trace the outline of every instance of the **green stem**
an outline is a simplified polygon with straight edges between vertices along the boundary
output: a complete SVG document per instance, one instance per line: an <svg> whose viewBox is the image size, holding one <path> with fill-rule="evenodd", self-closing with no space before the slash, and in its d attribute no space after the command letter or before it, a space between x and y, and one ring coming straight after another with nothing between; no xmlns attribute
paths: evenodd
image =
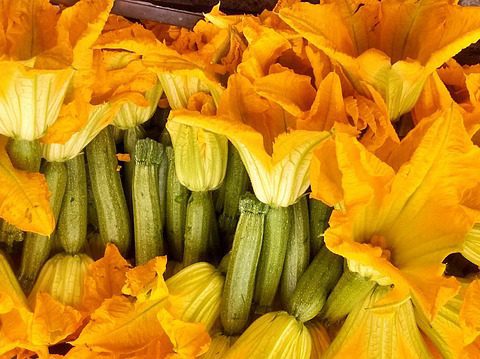
<svg viewBox="0 0 480 359"><path fill-rule="evenodd" d="M209 245L211 233L213 228L212 223L215 217L214 209L211 194L209 191L204 191L200 192L192 192L188 202L186 214L186 222L184 240L184 246L183 263L185 267L194 263L207 260L209 251Z"/></svg>
<svg viewBox="0 0 480 359"><path fill-rule="evenodd" d="M28 233L25 238L19 272L19 281L23 289L26 293L30 292L38 273L49 256L53 238L32 233ZM59 217L61 207L67 182L67 170L64 163L56 162L45 162L42 171L44 174L51 194L50 198L50 202L55 218Z"/></svg>
<svg viewBox="0 0 480 359"><path fill-rule="evenodd" d="M144 139L137 141L135 152L135 164L132 182L132 192L134 224L135 246L135 258L137 266L143 264L155 257L164 254L163 231L162 220L160 210L159 179L159 168L162 155L164 151L163 145L151 139Z"/></svg>
<svg viewBox="0 0 480 359"><path fill-rule="evenodd" d="M131 236L130 219L126 199L123 190L120 175L117 169L118 165L116 157L116 149L112 134L111 129L108 127L99 133L96 137L86 148L90 179L98 217L100 235L104 244L111 243L115 244L123 255L125 256L130 245Z"/></svg>
<svg viewBox="0 0 480 359"><path fill-rule="evenodd" d="M283 207L273 208L271 207L266 215L265 226L260 259L256 275L254 300L257 305L256 312L262 314L270 311L278 288L281 277L284 264L288 241L291 235L292 219L292 209L289 207Z"/></svg>
<svg viewBox="0 0 480 359"><path fill-rule="evenodd" d="M239 215L239 202L241 197L247 190L249 182L249 178L240 156L234 146L229 143L228 156L228 163L225 178L222 187L224 189L223 198L222 213L219 219L219 230L222 237L227 239L228 243L228 249L231 247L233 238Z"/></svg>
<svg viewBox="0 0 480 359"><path fill-rule="evenodd" d="M309 218L307 201L306 197L301 197L298 202L292 205L293 217L293 223L290 237L288 241L286 255L281 280L281 287L280 294L282 302L285 306L295 289L298 281L308 266L310 259L309 223Z"/></svg>
<svg viewBox="0 0 480 359"><path fill-rule="evenodd" d="M310 239L311 243L310 247L311 251L311 257L313 258L320 250L324 244L324 238L323 236L325 231L328 227L328 222L333 209L334 208L329 207L322 202L316 199L310 198L309 201L310 225Z"/></svg>
<svg viewBox="0 0 480 359"><path fill-rule="evenodd" d="M367 279L357 273L352 272L345 267L345 270L329 296L322 310L321 316L326 319L329 323L333 323L339 321L349 314L358 303L362 302L376 285L375 282Z"/></svg>
<svg viewBox="0 0 480 359"><path fill-rule="evenodd" d="M175 260L181 262L183 257L184 247L184 239L186 218L187 206L189 195L189 191L179 181L176 174L173 147L165 147L168 160L168 170L166 196L166 219L165 224L166 234L166 238L168 246L168 252Z"/></svg>
<svg viewBox="0 0 480 359"><path fill-rule="evenodd" d="M65 252L72 255L80 252L86 244L87 228L87 189L86 172L84 154L82 153L71 159L65 162L67 170L67 184L58 222L57 225L57 238Z"/></svg>
<svg viewBox="0 0 480 359"><path fill-rule="evenodd" d="M240 201L240 216L235 235L229 261L228 266L221 306L221 320L225 333L229 335L239 335L244 329L248 323L254 291L254 287L257 267L260 255L264 230L265 219L265 215L268 210L268 206L260 202L251 194L247 193Z"/></svg>

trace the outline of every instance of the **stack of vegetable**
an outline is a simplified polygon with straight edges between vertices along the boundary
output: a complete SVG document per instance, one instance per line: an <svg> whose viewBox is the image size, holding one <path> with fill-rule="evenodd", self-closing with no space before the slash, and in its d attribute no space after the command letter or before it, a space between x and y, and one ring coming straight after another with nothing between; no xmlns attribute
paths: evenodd
<svg viewBox="0 0 480 359"><path fill-rule="evenodd" d="M480 38L480 8L459 7L453 0L403 0L323 1L318 5L280 0L274 10L254 15L224 15L217 6L191 30L152 22L134 23L110 13L114 0L81 0L69 8L56 7L45 0L2 0L0 26L0 219L0 357L79 358L341 358L355 356L363 358L476 358L480 356L480 229L480 65L462 66L451 57Z"/></svg>

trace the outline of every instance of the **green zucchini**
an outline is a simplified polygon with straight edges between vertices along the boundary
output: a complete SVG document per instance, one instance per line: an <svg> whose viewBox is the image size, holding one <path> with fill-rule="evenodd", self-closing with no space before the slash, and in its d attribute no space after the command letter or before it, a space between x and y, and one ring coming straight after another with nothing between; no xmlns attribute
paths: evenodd
<svg viewBox="0 0 480 359"><path fill-rule="evenodd" d="M320 315L322 318L326 319L329 323L333 323L339 321L349 314L358 303L362 302L376 285L376 282L363 277L359 274L351 271L346 267L340 279L328 297Z"/></svg>
<svg viewBox="0 0 480 359"><path fill-rule="evenodd" d="M309 223L308 208L306 196L300 198L298 202L292 205L293 219L291 234L287 246L287 250L281 279L280 294L282 302L285 305L295 290L298 280L307 268L310 261Z"/></svg>
<svg viewBox="0 0 480 359"><path fill-rule="evenodd" d="M215 214L211 194L209 191L197 192L193 191L190 196L187 207L186 216L186 222L184 238L184 244L183 265L186 266L199 262L207 260L209 251L209 242L213 242L211 238L212 232L215 229L211 222L215 220Z"/></svg>
<svg viewBox="0 0 480 359"><path fill-rule="evenodd" d="M324 244L324 233L328 226L328 222L331 215L333 209L322 202L311 197L309 200L310 228L310 236L311 246L310 244L311 258L313 258L317 254Z"/></svg>
<svg viewBox="0 0 480 359"><path fill-rule="evenodd" d="M116 157L116 149L110 127L107 127L98 134L90 143L86 148L87 159L89 168L89 174L92 187L92 191L98 216L99 230L102 240L104 244L111 243L115 244L123 255L126 255L130 245L131 238L130 219L125 196L118 170L118 163Z"/></svg>
<svg viewBox="0 0 480 359"><path fill-rule="evenodd" d="M331 252L324 246L315 257L301 277L292 295L287 304L287 311L301 322L305 322L314 318L320 312L324 305L328 296L338 281L342 273L343 263L343 258Z"/></svg>
<svg viewBox="0 0 480 359"><path fill-rule="evenodd" d="M172 147L169 146L165 148L168 160L168 170L166 196L166 219L165 224L166 234L166 238L168 246L168 252L174 260L181 262L183 258L184 244L184 239L186 220L187 204L189 196L189 191L179 181L176 175L174 155Z"/></svg>
<svg viewBox="0 0 480 359"><path fill-rule="evenodd" d="M165 254L164 246L162 221L160 209L159 180L159 167L162 160L161 158L164 151L163 145L151 139L143 139L137 141L135 149L135 163L132 181L132 199L134 222L135 254L136 265L144 264L154 257Z"/></svg>
<svg viewBox="0 0 480 359"><path fill-rule="evenodd" d="M219 218L218 227L219 225L219 232L223 238L227 240L226 250L231 247L232 241L239 215L239 202L241 197L247 190L249 183L249 178L240 156L234 146L229 143L228 154L228 161L225 179L222 185L223 193L220 193L219 200L223 200L222 207L222 212Z"/></svg>
<svg viewBox="0 0 480 359"><path fill-rule="evenodd" d="M237 335L241 333L248 324L254 291L256 272L259 259L264 231L265 215L268 210L268 206L260 202L252 194L248 193L240 200L240 216L233 243L233 247L230 254L227 273L221 305L221 320L224 330L227 335Z"/></svg>
<svg viewBox="0 0 480 359"><path fill-rule="evenodd" d="M65 162L67 170L67 183L59 217L57 224L56 233L57 238L65 252L72 255L80 252L86 244L87 228L87 187L85 163L84 154L82 153L71 159Z"/></svg>
<svg viewBox="0 0 480 359"><path fill-rule="evenodd" d="M131 128L124 131L124 137L123 141L124 145L124 152L130 155L130 161L124 163L124 185L126 196L130 209L132 209L132 198L133 178L135 163L135 150L137 141L146 138L146 133L142 127L143 126L136 126L138 127Z"/></svg>
<svg viewBox="0 0 480 359"><path fill-rule="evenodd" d="M256 277L254 300L257 306L256 312L262 314L270 311L278 288L283 269L288 242L292 225L292 209L289 207L284 207L272 208L271 206L266 216L264 233L261 252Z"/></svg>
<svg viewBox="0 0 480 359"><path fill-rule="evenodd" d="M24 243L18 277L22 287L26 293L30 292L37 276L43 265L49 256L53 238L31 233L27 233ZM65 164L60 162L45 162L42 169L46 179L50 193L50 202L55 218L58 218L62 203L67 182L67 170Z"/></svg>

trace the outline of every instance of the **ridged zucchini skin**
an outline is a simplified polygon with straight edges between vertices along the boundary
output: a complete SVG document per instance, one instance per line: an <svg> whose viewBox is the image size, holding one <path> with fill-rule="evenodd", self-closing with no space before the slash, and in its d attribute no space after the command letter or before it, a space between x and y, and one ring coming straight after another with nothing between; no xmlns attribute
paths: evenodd
<svg viewBox="0 0 480 359"><path fill-rule="evenodd" d="M293 221L289 240L287 246L286 255L281 279L280 292L281 301L285 306L295 289L298 281L310 263L310 245L309 222L309 217L307 201L306 197L301 197L298 202L292 205L292 213Z"/></svg>
<svg viewBox="0 0 480 359"><path fill-rule="evenodd" d="M249 178L240 156L234 146L229 143L228 152L228 163L225 178L221 188L219 191L222 191L222 195L220 195L218 200L223 202L217 206L221 211L218 223L219 232L222 238L226 239L224 246L227 251L231 248L233 237L238 220L239 214L239 202L241 197L247 190L249 183Z"/></svg>
<svg viewBox="0 0 480 359"><path fill-rule="evenodd" d="M261 250L265 219L265 215L268 210L268 206L260 202L251 194L247 193L240 201L240 215L229 260L227 273L221 307L221 320L224 330L227 335L237 335L242 332L248 323L254 290L256 271Z"/></svg>
<svg viewBox="0 0 480 359"><path fill-rule="evenodd" d="M299 321L304 322L314 318L322 309L326 301L328 296L338 281L343 271L343 257L337 255L331 252L324 246L315 257L301 277L293 294L287 304L287 311L292 315L296 317Z"/></svg>
<svg viewBox="0 0 480 359"><path fill-rule="evenodd" d="M311 258L313 259L320 250L324 244L324 239L323 235L328 226L329 219L333 209L322 202L311 197L308 202L310 221L310 240L311 244L310 246Z"/></svg>
<svg viewBox="0 0 480 359"><path fill-rule="evenodd" d="M143 139L137 141L135 151L135 163L132 181L132 203L134 222L135 256L136 265L144 264L154 257L165 254L162 221L160 207L159 180L159 168L164 150L163 145L151 139Z"/></svg>
<svg viewBox="0 0 480 359"><path fill-rule="evenodd" d="M202 191L200 192L192 191L188 201L186 215L186 222L184 238L184 245L183 264L186 266L199 262L208 260L210 250L213 246L211 242L214 242L211 237L212 233L216 230L214 223L216 219L211 193L208 191Z"/></svg>
<svg viewBox="0 0 480 359"><path fill-rule="evenodd" d="M84 154L82 153L72 159L65 162L67 170L67 183L62 203L62 206L57 224L56 235L64 251L69 254L76 254L80 252L86 244L87 228L87 212L88 208L87 195L87 188L86 171Z"/></svg>
<svg viewBox="0 0 480 359"><path fill-rule="evenodd" d="M48 259L51 249L54 233L50 237L42 236L38 234L31 233L27 233L25 240L23 244L23 249L19 271L18 275L19 281L25 293L29 293L32 288L36 278L46 260ZM51 195L49 201L56 219L58 218L62 203L67 182L67 170L65 164L60 162L45 162L42 169Z"/></svg>
<svg viewBox="0 0 480 359"><path fill-rule="evenodd" d="M287 248L287 244L290 238L293 216L291 207L282 207L272 208L271 206L266 215L264 233L260 258L257 270L256 277L254 300L257 306L256 312L262 314L270 311L281 279Z"/></svg>
<svg viewBox="0 0 480 359"><path fill-rule="evenodd" d="M100 235L104 244L111 243L115 244L123 255L125 256L130 246L131 238L131 224L125 196L122 185L116 157L116 151L115 144L110 127L107 127L98 134L94 140L86 147L86 151L93 197L95 202L95 207L97 211Z"/></svg>
<svg viewBox="0 0 480 359"><path fill-rule="evenodd" d="M175 164L173 149L170 145L165 148L168 161L168 168L166 192L166 201L165 230L168 249L168 252L174 260L181 262L183 258L184 244L184 239L186 220L187 205L189 197L189 190L180 183L176 175Z"/></svg>

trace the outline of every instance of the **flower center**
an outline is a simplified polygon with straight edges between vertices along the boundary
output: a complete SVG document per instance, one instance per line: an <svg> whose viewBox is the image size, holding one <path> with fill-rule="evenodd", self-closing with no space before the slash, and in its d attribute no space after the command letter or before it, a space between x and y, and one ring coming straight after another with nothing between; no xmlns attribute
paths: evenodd
<svg viewBox="0 0 480 359"><path fill-rule="evenodd" d="M388 249L385 237L382 236L377 234L374 234L370 240L370 245L377 248L380 248L382 251L381 257L389 261L390 261L391 257L391 251Z"/></svg>

